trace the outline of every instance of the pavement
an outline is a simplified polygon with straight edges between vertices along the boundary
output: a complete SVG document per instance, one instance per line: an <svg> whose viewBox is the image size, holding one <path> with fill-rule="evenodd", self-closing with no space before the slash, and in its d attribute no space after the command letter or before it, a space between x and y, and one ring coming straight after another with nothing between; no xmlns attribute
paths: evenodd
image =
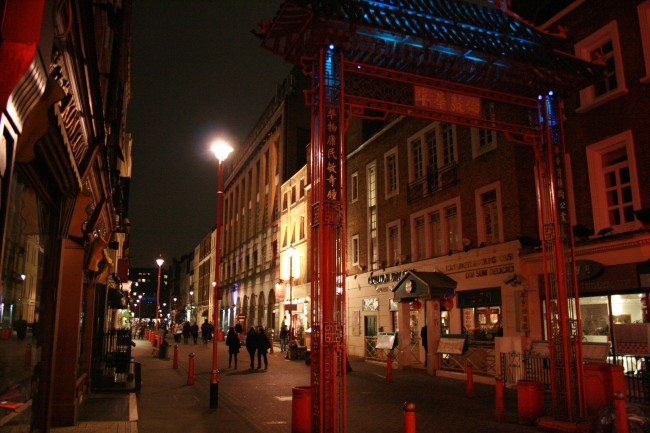
<svg viewBox="0 0 650 433"><path fill-rule="evenodd" d="M222 340L218 344L219 388L219 408L212 411L209 406L209 391L212 345L178 345L179 369L173 369L173 343L170 347L169 359L155 358L149 340L137 340L131 354L142 367L142 395L137 399L134 393L93 393L80 406L77 426L51 429L56 433L92 433L99 432L158 433L172 431L187 433L211 432L266 433L291 432L293 387L310 385L310 366L299 360L286 360L276 344L274 354L268 354L269 370L250 369L248 353L243 347L239 355L238 369L228 368L227 348ZM403 406L406 401L414 402L417 432L468 432L497 433L538 431L533 427L517 425L517 390L505 389L506 422L498 423L495 419L495 389L493 385L474 382L476 398L466 398L466 382L455 378L427 375L416 370L393 370L393 382L386 381L386 365L350 358L351 371L347 375L347 432L402 432L404 417ZM189 353L195 353L195 373L193 386L188 384Z"/></svg>

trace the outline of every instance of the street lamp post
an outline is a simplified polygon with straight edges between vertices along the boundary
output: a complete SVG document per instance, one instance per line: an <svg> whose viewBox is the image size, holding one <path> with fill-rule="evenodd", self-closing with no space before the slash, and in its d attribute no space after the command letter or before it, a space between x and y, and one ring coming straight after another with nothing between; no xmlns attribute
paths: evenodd
<svg viewBox="0 0 650 433"><path fill-rule="evenodd" d="M216 327L218 323L218 311L217 307L219 286L221 254L220 243L223 193L223 163L228 156L234 149L223 141L217 141L211 148L219 162L218 167L217 209L216 210L215 247L215 278L213 290L213 323L215 331L215 335L213 339L213 354L210 385L210 407L214 409L218 408L218 381L217 358L217 348Z"/></svg>
<svg viewBox="0 0 650 433"><path fill-rule="evenodd" d="M289 286L290 292L289 315L289 322L290 338L295 338L294 331L292 324L293 310L292 284L293 275L292 270L293 256L295 255L296 251L294 247L290 245L287 251L289 258Z"/></svg>
<svg viewBox="0 0 650 433"><path fill-rule="evenodd" d="M156 307L155 312L156 316L155 318L156 320L156 328L155 326L156 336L158 333L158 327L160 304L159 300L160 296L160 290L161 272L161 268L164 262L163 258L162 260L162 256L161 254L157 260L156 258L156 262L158 266L158 279L157 286Z"/></svg>
<svg viewBox="0 0 650 433"><path fill-rule="evenodd" d="M141 310L142 298L142 294L138 295L138 303L139 317L139 321L141 321Z"/></svg>
<svg viewBox="0 0 650 433"><path fill-rule="evenodd" d="M193 295L194 291L191 291L189 292L190 296L190 309L189 320L191 324L191 322L193 311Z"/></svg>

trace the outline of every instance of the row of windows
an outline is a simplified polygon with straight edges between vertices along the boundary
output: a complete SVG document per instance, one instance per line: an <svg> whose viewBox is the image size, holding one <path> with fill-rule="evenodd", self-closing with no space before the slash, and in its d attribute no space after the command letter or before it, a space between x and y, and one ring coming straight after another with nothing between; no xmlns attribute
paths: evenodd
<svg viewBox="0 0 650 433"><path fill-rule="evenodd" d="M292 185L290 191L285 191L283 195L282 206L282 210L284 211L288 210L289 200L289 194L291 198L291 205L295 204L299 199L303 199L305 195L305 178L300 178L300 184L298 189L299 197L297 197L297 189L296 185Z"/></svg>
<svg viewBox="0 0 650 433"><path fill-rule="evenodd" d="M410 221L412 245L410 253L415 261L461 251L465 245L463 241L460 213L460 199L456 198L447 202L434 206L411 215ZM477 226L479 230L479 242L490 243L503 242L500 190L499 181L476 191L477 209ZM384 266L391 266L404 262L408 256L402 252L401 247L402 228L406 225L400 220L386 224L386 263L380 263L378 256L377 221L376 206L371 206L369 210L369 228L368 255L370 259L370 269L374 270ZM352 258L353 266L359 266L360 251L359 234L352 236Z"/></svg>

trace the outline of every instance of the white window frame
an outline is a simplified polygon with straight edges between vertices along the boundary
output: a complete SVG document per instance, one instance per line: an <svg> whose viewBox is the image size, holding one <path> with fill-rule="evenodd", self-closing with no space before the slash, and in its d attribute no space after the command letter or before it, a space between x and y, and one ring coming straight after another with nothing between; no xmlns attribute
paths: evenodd
<svg viewBox="0 0 650 433"><path fill-rule="evenodd" d="M400 257L402 253L401 250L401 227L400 220L396 220L386 224L386 254L386 267L395 266L397 262L401 262ZM396 240L397 244L394 249L396 254L392 257L390 237L390 233L393 228L397 228L397 238Z"/></svg>
<svg viewBox="0 0 650 433"><path fill-rule="evenodd" d="M397 146L396 146L384 154L384 162L385 198L386 199L399 195L399 162L398 157ZM391 173L389 173L389 168L388 163L389 157L391 157L394 156L395 172L394 174L395 178L395 182L394 189L390 190L391 185L390 184Z"/></svg>
<svg viewBox="0 0 650 433"><path fill-rule="evenodd" d="M645 66L646 74L640 81L647 84L650 83L650 0L648 0L638 5L637 9L639 17L641 36L644 55Z"/></svg>
<svg viewBox="0 0 650 433"><path fill-rule="evenodd" d="M594 232L597 233L604 228L611 227L609 222L607 207L607 199L604 191L606 190L603 176L601 156L606 153L624 145L628 156L628 165L630 173L630 180L632 191L632 197L633 209L638 210L641 206L641 202L639 190L639 181L637 173L635 158L635 154L632 131L628 130L586 147L586 152L588 165L593 216L594 220ZM635 230L641 228L642 224L636 217L633 221L614 226L612 228L617 232L621 232Z"/></svg>
<svg viewBox="0 0 650 433"><path fill-rule="evenodd" d="M378 224L379 219L378 216L378 173L376 159L366 165L366 176L367 180L366 185L367 194L366 196L367 204L366 202L368 224L367 225L367 240L368 262L368 269L373 270L377 269L379 261L379 251L378 244L379 240L378 229L379 229ZM371 222L371 211L374 207L375 223L375 247L373 250L371 231L372 231ZM372 184L369 173L371 169L374 170L374 205L372 202L372 195L370 191Z"/></svg>
<svg viewBox="0 0 650 433"><path fill-rule="evenodd" d="M429 175L429 147L426 138L427 134L433 130L435 131L437 154L436 171L446 166L444 162L442 127L446 122L433 122L411 136L407 139L408 149L408 161L409 167L408 171L409 179L409 183L422 179L422 177L416 179L414 175L414 164L412 152L412 142L419 138L421 141L422 150L423 178ZM454 155L453 162L457 163L459 159L458 150L458 134L456 124L450 124L453 136L452 150ZM439 183L434 182L435 186Z"/></svg>
<svg viewBox="0 0 650 433"><path fill-rule="evenodd" d="M477 244L479 245L484 242L488 242L485 232L485 222L482 201L482 195L492 190L496 190L497 222L499 230L498 242L500 243L504 242L503 210L500 189L500 181L495 182L475 190L475 200L477 224Z"/></svg>
<svg viewBox="0 0 650 433"><path fill-rule="evenodd" d="M427 243L426 230L427 222L425 216L419 216L411 219L413 238L412 236L413 244L413 254L414 260L422 260L428 258L427 251ZM422 236L419 236L417 230L417 223L420 218L422 221L422 227L424 232ZM420 255L420 246L424 246L424 253Z"/></svg>
<svg viewBox="0 0 650 433"><path fill-rule="evenodd" d="M354 172L351 176L351 202L353 203L358 201L359 197L359 187L358 176L358 172Z"/></svg>
<svg viewBox="0 0 650 433"><path fill-rule="evenodd" d="M580 91L580 107L575 111L578 113L583 113L608 102L628 92L625 81L617 23L616 21L612 21L597 31L575 45L575 52L577 57L589 61L591 51L609 40L612 42L616 73L617 83L617 89L608 92L600 96L596 97L594 93L595 84Z"/></svg>
<svg viewBox="0 0 650 433"><path fill-rule="evenodd" d="M352 237L352 265L354 266L359 266L360 246L359 235L357 234Z"/></svg>
<svg viewBox="0 0 650 433"><path fill-rule="evenodd" d="M415 227L415 222L417 218L424 217L425 221L426 257L433 257L434 248L431 241L430 215L440 211L441 217L441 233L443 242L441 255L447 255L451 249L448 237L449 230L446 225L445 210L455 205L457 210L458 232L458 236L459 240L463 238L461 203L460 197L456 197L439 204L422 210L416 213L410 215L410 221L411 227ZM411 241L411 253L412 257L417 257L417 245Z"/></svg>
<svg viewBox="0 0 650 433"><path fill-rule="evenodd" d="M473 160L484 154L493 150L497 148L497 131L483 128L470 128L471 132L472 154ZM484 130L488 136L491 136L490 143L484 146L480 146L480 131ZM494 106L493 102L489 105L490 109L490 119L495 120Z"/></svg>

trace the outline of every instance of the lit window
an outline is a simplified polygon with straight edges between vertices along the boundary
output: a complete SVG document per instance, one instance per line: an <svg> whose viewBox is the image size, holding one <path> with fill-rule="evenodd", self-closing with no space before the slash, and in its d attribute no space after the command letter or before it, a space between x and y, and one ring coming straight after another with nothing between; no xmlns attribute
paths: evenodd
<svg viewBox="0 0 650 433"><path fill-rule="evenodd" d="M419 260L426 258L426 249L425 226L424 217L420 217L415 220L415 236L414 241L416 242L417 254L416 259Z"/></svg>
<svg viewBox="0 0 650 433"><path fill-rule="evenodd" d="M397 150L395 147L385 154L385 166L386 198L388 198L398 194L398 177L397 154Z"/></svg>
<svg viewBox="0 0 650 433"><path fill-rule="evenodd" d="M605 67L605 75L600 81L580 91L580 107L576 112L583 112L607 102L627 92L623 70L617 25L615 20L577 44L575 48L576 56L588 61L602 63Z"/></svg>
<svg viewBox="0 0 650 433"><path fill-rule="evenodd" d="M367 167L368 189L368 227L369 239L368 243L370 263L370 269L375 271L378 267L378 249L377 226L376 179L376 165L373 163Z"/></svg>
<svg viewBox="0 0 650 433"><path fill-rule="evenodd" d="M638 180L635 161L633 140L631 131L627 131L586 148L588 161L595 231L610 227L620 232L640 228L640 223L635 219L633 211L640 208L640 198Z"/></svg>
<svg viewBox="0 0 650 433"><path fill-rule="evenodd" d="M502 216L500 211L501 207L500 186L499 181L476 190L475 195L477 215L478 240L479 244L483 242L496 243L502 242Z"/></svg>
<svg viewBox="0 0 650 433"><path fill-rule="evenodd" d="M359 184L358 183L358 173L356 172L352 174L351 179L351 201L355 203L358 199Z"/></svg>
<svg viewBox="0 0 650 433"><path fill-rule="evenodd" d="M641 36L643 47L645 64L646 76L640 80L644 83L650 83L650 0L647 0L637 7L639 17Z"/></svg>
<svg viewBox="0 0 650 433"><path fill-rule="evenodd" d="M394 223L387 227L387 250L388 266L392 266L396 264L399 260L400 255L399 232L399 224Z"/></svg>
<svg viewBox="0 0 650 433"><path fill-rule="evenodd" d="M355 266L359 265L359 235L355 235L352 239L352 265Z"/></svg>

